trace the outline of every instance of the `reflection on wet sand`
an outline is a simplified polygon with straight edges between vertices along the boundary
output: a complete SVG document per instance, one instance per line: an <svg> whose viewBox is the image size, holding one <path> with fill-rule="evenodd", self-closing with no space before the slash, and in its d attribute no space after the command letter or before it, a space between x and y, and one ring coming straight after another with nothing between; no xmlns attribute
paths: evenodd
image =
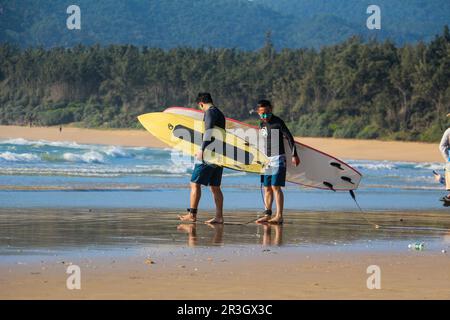
<svg viewBox="0 0 450 320"><path fill-rule="evenodd" d="M205 225L214 230L212 237L206 231L204 236L198 235L198 231L197 224L181 224L177 226L177 230L187 234L187 245L190 247L194 247L200 245L222 245L223 243L224 225L218 224L207 224ZM262 229L262 237L261 244L264 246L282 246L282 241L283 225L259 224L259 228ZM207 241L199 242L199 238Z"/></svg>
<svg viewBox="0 0 450 320"><path fill-rule="evenodd" d="M283 225L278 225L264 224L262 225L263 231L263 237L262 244L265 246L280 246L282 245L282 241ZM274 235L272 238L272 229L274 231Z"/></svg>
<svg viewBox="0 0 450 320"><path fill-rule="evenodd" d="M177 230L183 232L187 233L188 237L187 245L191 247L194 247L198 245L197 228L197 224L181 224L177 226ZM205 224L210 228L214 230L214 234L207 242L214 245L219 245L223 244L223 234L224 226L220 224Z"/></svg>
<svg viewBox="0 0 450 320"><path fill-rule="evenodd" d="M369 245L375 242L382 243L387 247L392 247L392 244L405 241L449 242L450 216L445 212L371 212L365 216L380 225L379 230L372 227L360 214L353 212L286 212L286 223L282 226L270 225L244 224L255 217L255 212L230 212L225 215L227 225L207 225L200 223L189 225L180 225L176 217L177 212L132 209L122 210L99 209L95 210L86 210L74 209L70 210L28 209L0 209L0 255L33 253L43 251L92 250L105 250L151 248L157 249L161 246L186 246L186 233L188 246L224 246L247 245L304 246L308 247L346 245ZM203 214L200 218L205 221L207 216Z"/></svg>

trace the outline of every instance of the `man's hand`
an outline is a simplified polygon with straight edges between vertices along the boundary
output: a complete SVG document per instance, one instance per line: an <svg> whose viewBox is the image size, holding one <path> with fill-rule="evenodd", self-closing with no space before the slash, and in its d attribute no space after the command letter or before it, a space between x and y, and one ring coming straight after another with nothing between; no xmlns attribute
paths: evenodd
<svg viewBox="0 0 450 320"><path fill-rule="evenodd" d="M294 156L292 156L292 164L296 167L300 164L300 160L298 156L296 155Z"/></svg>
<svg viewBox="0 0 450 320"><path fill-rule="evenodd" d="M203 151L199 150L196 154L195 156L197 160L202 161L203 159Z"/></svg>

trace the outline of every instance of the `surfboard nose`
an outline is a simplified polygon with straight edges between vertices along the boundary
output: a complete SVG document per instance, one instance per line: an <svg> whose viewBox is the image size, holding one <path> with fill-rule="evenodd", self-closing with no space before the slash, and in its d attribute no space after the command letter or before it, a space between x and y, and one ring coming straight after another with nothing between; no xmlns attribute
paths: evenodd
<svg viewBox="0 0 450 320"><path fill-rule="evenodd" d="M142 124L144 124L144 122L145 122L148 117L149 119L149 115L152 115L149 113L145 114L142 114L137 117L138 121Z"/></svg>
<svg viewBox="0 0 450 320"><path fill-rule="evenodd" d="M149 128L152 123L153 125L154 121L157 121L158 113L148 113L140 115L137 117L139 121L144 127L145 128Z"/></svg>

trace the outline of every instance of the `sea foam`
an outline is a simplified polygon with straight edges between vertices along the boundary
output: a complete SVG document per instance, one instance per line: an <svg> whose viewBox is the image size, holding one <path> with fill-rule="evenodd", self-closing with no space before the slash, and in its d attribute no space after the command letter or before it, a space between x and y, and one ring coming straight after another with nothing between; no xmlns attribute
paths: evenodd
<svg viewBox="0 0 450 320"><path fill-rule="evenodd" d="M102 163L106 162L104 156L100 153L96 151L90 151L82 154L68 153L64 153L63 155L63 159L70 162L74 162L93 163Z"/></svg>
<svg viewBox="0 0 450 320"><path fill-rule="evenodd" d="M7 152L0 153L0 160L10 162L30 162L41 161L40 157L34 154L28 153L15 153L7 151Z"/></svg>

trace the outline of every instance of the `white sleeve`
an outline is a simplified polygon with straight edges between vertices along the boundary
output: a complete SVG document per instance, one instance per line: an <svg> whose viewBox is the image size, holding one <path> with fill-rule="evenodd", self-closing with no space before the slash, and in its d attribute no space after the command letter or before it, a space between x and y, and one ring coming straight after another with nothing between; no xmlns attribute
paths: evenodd
<svg viewBox="0 0 450 320"><path fill-rule="evenodd" d="M446 130L442 137L439 147L441 153L446 162L448 161L448 151L450 146L449 145L450 132L450 128Z"/></svg>

